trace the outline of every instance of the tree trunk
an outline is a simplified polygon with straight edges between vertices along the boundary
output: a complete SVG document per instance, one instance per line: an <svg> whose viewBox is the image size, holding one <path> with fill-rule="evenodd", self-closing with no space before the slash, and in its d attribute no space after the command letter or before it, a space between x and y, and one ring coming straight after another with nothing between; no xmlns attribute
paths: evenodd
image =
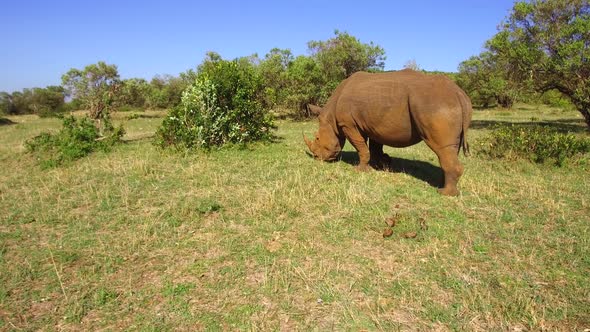
<svg viewBox="0 0 590 332"><path fill-rule="evenodd" d="M587 126L587 130L590 131L590 103L587 98L579 98L579 96L575 94L572 90L560 85L554 85L553 88L555 88L559 91L566 96L570 98L571 101L579 112L581 113L584 118L585 122Z"/></svg>
<svg viewBox="0 0 590 332"><path fill-rule="evenodd" d="M509 109L510 108L513 106L513 99L510 97L506 95L501 95L497 97L497 103L503 108Z"/></svg>
<svg viewBox="0 0 590 332"><path fill-rule="evenodd" d="M572 102L575 106L577 110L581 113L584 119L587 126L587 130L590 131L590 102L584 100L576 99L572 97L570 97L570 98Z"/></svg>
<svg viewBox="0 0 590 332"><path fill-rule="evenodd" d="M587 126L587 130L590 131L590 110L587 108L578 108L578 110L582 115L584 118L585 122Z"/></svg>

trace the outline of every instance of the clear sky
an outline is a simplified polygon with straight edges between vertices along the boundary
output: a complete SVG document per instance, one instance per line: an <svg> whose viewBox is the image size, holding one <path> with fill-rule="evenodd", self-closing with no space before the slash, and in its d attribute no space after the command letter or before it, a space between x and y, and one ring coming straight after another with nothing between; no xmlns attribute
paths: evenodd
<svg viewBox="0 0 590 332"><path fill-rule="evenodd" d="M513 0L450 0L300 1L296 0L242 1L223 0L193 1L165 0L159 1L91 0L61 1L5 0L0 7L1 48L0 53L0 91L10 92L27 88L60 84L62 74L73 68L79 68L101 61L117 65L122 78L140 77L150 79L157 74L176 74L198 66L207 51L217 51L225 60L257 53L261 58L274 47L291 49L294 55L308 55L307 42L311 40L325 40L334 36L334 30L345 31L366 43L372 41L386 50L386 70L400 69L409 59L415 59L420 67L427 70L456 71L460 62L480 52L485 41L497 32L497 25L509 14Z"/></svg>

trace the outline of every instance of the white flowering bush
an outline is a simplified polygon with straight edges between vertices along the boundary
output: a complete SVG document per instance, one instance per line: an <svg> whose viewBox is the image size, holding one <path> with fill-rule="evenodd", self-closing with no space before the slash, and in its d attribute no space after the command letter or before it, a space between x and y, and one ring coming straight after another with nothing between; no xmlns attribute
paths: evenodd
<svg viewBox="0 0 590 332"><path fill-rule="evenodd" d="M253 71L241 67L234 61L221 61L207 70L211 72L200 73L195 83L187 88L183 93L180 105L174 109L170 113L164 120L157 133L157 144L163 147L174 146L180 149L208 149L228 144L244 144L255 141L268 140L272 138L273 121L269 113L255 99L260 83Z"/></svg>

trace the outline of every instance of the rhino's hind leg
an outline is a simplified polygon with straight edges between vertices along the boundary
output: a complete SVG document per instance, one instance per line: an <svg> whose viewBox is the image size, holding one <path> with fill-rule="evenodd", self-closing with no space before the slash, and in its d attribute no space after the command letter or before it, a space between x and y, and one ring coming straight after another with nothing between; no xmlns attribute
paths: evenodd
<svg viewBox="0 0 590 332"><path fill-rule="evenodd" d="M458 181L462 174L464 169L458 158L458 145L451 145L440 148L432 148L437 155L442 169L444 173L444 187L439 189L439 191L442 195L451 196L455 196L459 195L459 191L457 188Z"/></svg>

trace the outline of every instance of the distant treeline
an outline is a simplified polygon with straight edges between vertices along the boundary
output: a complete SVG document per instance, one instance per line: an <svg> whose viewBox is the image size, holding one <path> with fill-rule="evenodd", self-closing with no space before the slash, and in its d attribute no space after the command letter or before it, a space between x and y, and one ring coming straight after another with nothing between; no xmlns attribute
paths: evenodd
<svg viewBox="0 0 590 332"><path fill-rule="evenodd" d="M166 109L175 107L179 104L183 92L208 67L234 61L240 69L254 73L257 91L253 94L259 104L266 109L291 111L295 116L305 116L307 111L306 105L310 103L317 104L324 103L338 83L356 71L382 71L384 67L385 51L379 46L372 43L362 43L355 37L345 32L336 31L334 37L325 41L312 41L308 43L309 55L294 56L289 49L272 49L262 58L256 54L227 61L218 53L208 51L203 62L195 69L190 69L177 76L156 76L150 81L141 78L119 79L116 66L101 63L92 66L96 71L106 67L110 71L108 77L113 97L110 103L113 109L123 110L138 109ZM74 85L67 77L74 69L64 76L62 87L35 88L11 93L2 92L0 96L0 110L6 114L29 114L50 115L69 110L92 108L87 98L79 98L76 90L69 88ZM95 72L96 76L102 75Z"/></svg>
<svg viewBox="0 0 590 332"><path fill-rule="evenodd" d="M257 90L248 95L256 97L256 104L267 110L284 111L299 117L307 116L306 104L322 105L340 82L356 71L384 71L385 50L377 44L363 43L349 33L336 31L333 37L325 41L308 41L309 55L294 56L289 49L273 49L261 58L257 54L228 61L215 52L209 52L198 68L188 70L178 76L156 76L150 81L136 78L120 80L115 66L102 63L86 67L95 71L92 75L98 77L97 68L108 68L108 88L104 95L92 95L92 89L80 88L80 71L73 69L63 77L62 87L54 87L28 89L18 92L0 94L0 112L7 114L35 113L41 115L48 115L71 109L88 109L106 107L118 109L174 108L179 104L183 91L209 67L233 61L240 70L254 73L252 85ZM509 108L516 102L545 103L554 106L574 108L580 112L590 128L590 23L590 4L584 0L516 1L510 14L500 25L498 33L486 42L484 52L461 62L457 73L442 73L454 79L467 93L475 106L483 108L497 106ZM405 67L420 70L415 60L409 60ZM105 82L90 82L91 86L99 86ZM223 85L225 77L215 78ZM71 90L76 85L79 91ZM88 90L80 95L79 90Z"/></svg>

